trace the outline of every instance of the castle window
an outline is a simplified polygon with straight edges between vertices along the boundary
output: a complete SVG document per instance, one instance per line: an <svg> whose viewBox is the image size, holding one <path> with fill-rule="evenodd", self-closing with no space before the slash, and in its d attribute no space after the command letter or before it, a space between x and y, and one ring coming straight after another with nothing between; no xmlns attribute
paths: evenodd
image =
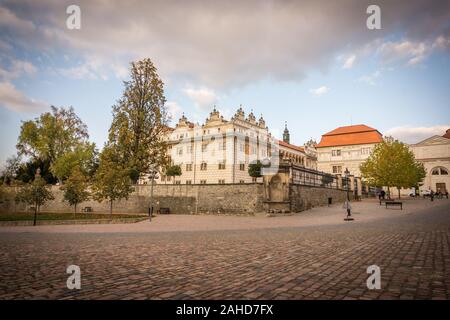
<svg viewBox="0 0 450 320"><path fill-rule="evenodd" d="M190 180L186 180L186 184L188 185L192 184L192 181Z"/></svg>
<svg viewBox="0 0 450 320"><path fill-rule="evenodd" d="M206 180L200 180L200 184L206 184Z"/></svg>
<svg viewBox="0 0 450 320"><path fill-rule="evenodd" d="M223 179L219 179L218 182L220 184L225 184L225 180Z"/></svg>
<svg viewBox="0 0 450 320"><path fill-rule="evenodd" d="M332 150L332 156L341 156L341 150L337 149L336 150Z"/></svg>
<svg viewBox="0 0 450 320"><path fill-rule="evenodd" d="M225 161L222 162L218 164L218 169L220 170L224 170L225 168Z"/></svg>
<svg viewBox="0 0 450 320"><path fill-rule="evenodd" d="M332 170L334 174L338 174L342 173L342 166L334 166L333 165ZM307 164L308 166L308 161Z"/></svg>
<svg viewBox="0 0 450 320"><path fill-rule="evenodd" d="M205 162L201 163L201 165L200 170L205 171L207 170L207 164L208 163Z"/></svg>
<svg viewBox="0 0 450 320"><path fill-rule="evenodd" d="M446 168L442 167L437 167L432 169L432 175L448 175L448 170Z"/></svg>
<svg viewBox="0 0 450 320"><path fill-rule="evenodd" d="M192 164L186 164L186 171L192 171Z"/></svg>
<svg viewBox="0 0 450 320"><path fill-rule="evenodd" d="M239 166L239 167L241 171L245 171L245 164L244 163L240 163Z"/></svg>
<svg viewBox="0 0 450 320"><path fill-rule="evenodd" d="M179 181L175 181L176 186L177 185L180 185L181 183L181 181L177 180Z"/></svg>

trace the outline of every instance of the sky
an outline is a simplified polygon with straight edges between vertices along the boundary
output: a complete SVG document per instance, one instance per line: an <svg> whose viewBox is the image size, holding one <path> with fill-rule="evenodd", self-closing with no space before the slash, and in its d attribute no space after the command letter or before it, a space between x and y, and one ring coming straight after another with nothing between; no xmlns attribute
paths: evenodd
<svg viewBox="0 0 450 320"><path fill-rule="evenodd" d="M230 118L241 104L247 114L252 110L258 119L262 114L273 135L280 137L286 121L291 134L291 143L301 145L310 139L320 141L321 135L340 126L355 124L365 124L408 143L414 143L436 134L442 135L450 126L450 1L366 1L362 0L310 1L114 1L0 0L0 165L14 153L22 121L34 119L53 105L59 107L72 106L88 127L91 140L101 149L105 141L110 124L112 107L122 94L124 80L129 79L129 62L144 58L152 59L165 85L166 105L172 116L174 125L183 112L192 121L202 124L215 105L225 118ZM370 4L378 4L381 14L381 29L368 29L366 22L370 15L366 10ZM80 29L69 29L67 7L74 4L80 7Z"/></svg>

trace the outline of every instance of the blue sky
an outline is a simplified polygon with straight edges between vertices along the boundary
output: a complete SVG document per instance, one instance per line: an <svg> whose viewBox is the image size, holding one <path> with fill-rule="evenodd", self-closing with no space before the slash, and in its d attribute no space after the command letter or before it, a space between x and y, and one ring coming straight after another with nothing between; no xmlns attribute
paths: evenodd
<svg viewBox="0 0 450 320"><path fill-rule="evenodd" d="M450 128L450 26L450 11L448 1L381 2L382 30L368 30L365 25L367 3L363 1L340 1L332 2L303 1L295 2L249 1L239 5L228 6L219 1L210 1L207 6L194 0L184 7L181 3L161 2L102 5L97 1L80 2L82 17L81 30L68 30L65 26L65 9L71 2L0 1L0 158L0 164L14 152L21 121L34 118L51 106L73 106L76 112L88 126L91 139L101 148L106 138L111 121L111 107L121 95L130 61L144 57L152 58L164 82L168 108L176 121L183 111L191 121L202 123L214 105L229 118L242 103L247 114L252 109L256 116L263 115L271 131L279 136L286 120L291 133L291 142L301 145L311 138L319 141L322 134L339 126L363 123L411 143L434 134L443 134L446 128ZM339 15L329 14L339 11Z"/></svg>

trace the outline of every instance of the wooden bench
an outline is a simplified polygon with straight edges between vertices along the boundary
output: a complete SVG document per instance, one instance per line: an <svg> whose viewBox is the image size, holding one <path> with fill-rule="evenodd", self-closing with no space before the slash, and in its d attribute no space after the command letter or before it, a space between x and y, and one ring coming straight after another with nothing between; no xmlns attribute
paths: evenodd
<svg viewBox="0 0 450 320"><path fill-rule="evenodd" d="M386 206L386 210L388 208L388 204L390 206L400 206L401 211L402 209L402 205L403 203L399 201L387 201L385 202Z"/></svg>
<svg viewBox="0 0 450 320"><path fill-rule="evenodd" d="M384 203L382 202L386 203L384 202L390 202L393 200L389 199L381 199L379 200L380 204L380 206Z"/></svg>
<svg viewBox="0 0 450 320"><path fill-rule="evenodd" d="M159 214L170 214L170 208L160 208L158 211Z"/></svg>

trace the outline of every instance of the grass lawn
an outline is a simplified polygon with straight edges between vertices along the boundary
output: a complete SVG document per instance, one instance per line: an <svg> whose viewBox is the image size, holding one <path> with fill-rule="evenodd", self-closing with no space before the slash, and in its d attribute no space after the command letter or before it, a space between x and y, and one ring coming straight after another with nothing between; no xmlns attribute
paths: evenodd
<svg viewBox="0 0 450 320"><path fill-rule="evenodd" d="M145 217L145 214L112 214L84 213L77 213L75 216L73 212L58 213L54 213L42 212L37 215L37 220L74 220L97 219L110 219L133 218L138 218ZM33 220L34 216L34 212L28 212L26 213L0 213L0 221L16 221Z"/></svg>

